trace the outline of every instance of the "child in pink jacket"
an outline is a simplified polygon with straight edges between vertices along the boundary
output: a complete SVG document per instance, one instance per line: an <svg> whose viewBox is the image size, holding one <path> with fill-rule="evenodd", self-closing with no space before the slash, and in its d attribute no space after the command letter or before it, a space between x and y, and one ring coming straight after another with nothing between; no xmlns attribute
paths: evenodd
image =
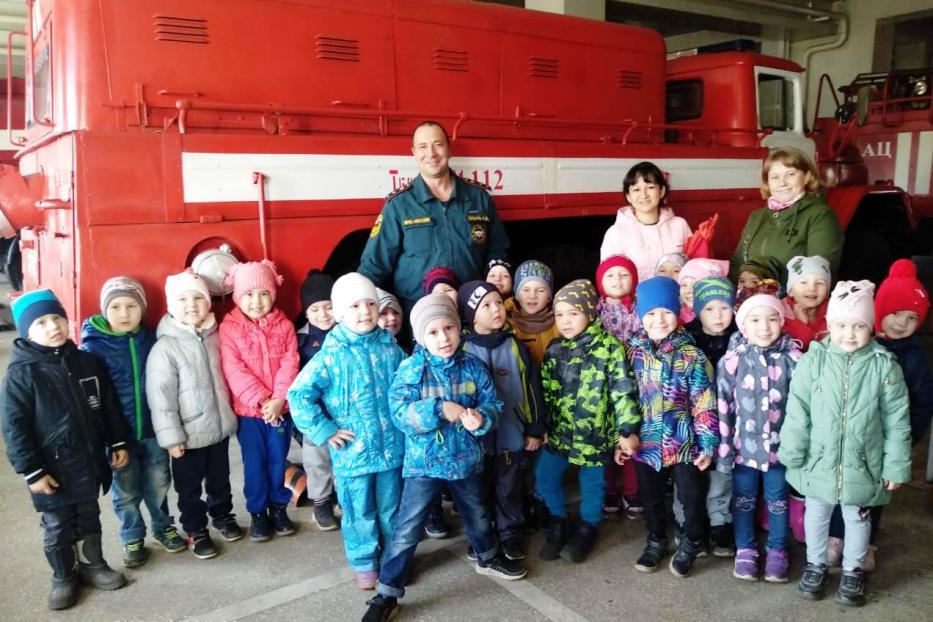
<svg viewBox="0 0 933 622"><path fill-rule="evenodd" d="M291 434L290 425L285 416L287 390L299 372L299 359L296 334L293 325L281 310L274 307L277 286L283 280L270 261L235 264L228 272L227 282L233 284L233 299L236 306L224 319L219 328L223 371L231 392L234 409L239 418L238 439L242 452L244 475L244 493L251 518L250 539L257 542L270 540L274 531L277 535L291 535L296 531L285 510L293 494L284 486L284 475Z"/></svg>

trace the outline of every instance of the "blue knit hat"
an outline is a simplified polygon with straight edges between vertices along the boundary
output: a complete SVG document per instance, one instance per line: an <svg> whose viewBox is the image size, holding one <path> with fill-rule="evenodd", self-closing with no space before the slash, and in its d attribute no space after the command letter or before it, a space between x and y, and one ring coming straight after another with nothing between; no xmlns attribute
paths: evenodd
<svg viewBox="0 0 933 622"><path fill-rule="evenodd" d="M710 276L699 280L694 283L693 290L694 299L693 304L694 313L698 316L704 307L710 302L714 300L720 300L726 303L730 308L733 306L735 298L735 289L731 282L727 278L719 276Z"/></svg>
<svg viewBox="0 0 933 622"><path fill-rule="evenodd" d="M19 334L22 338L27 339L30 326L35 320L44 315L51 314L56 314L67 317L64 307L52 291L47 289L31 291L20 296L12 303L12 312L15 325Z"/></svg>
<svg viewBox="0 0 933 622"><path fill-rule="evenodd" d="M537 280L545 283L553 294L553 274L551 269L545 264L537 260L528 260L519 265L516 271L514 280L515 282L514 292L518 292L521 288L524 282L532 280Z"/></svg>
<svg viewBox="0 0 933 622"><path fill-rule="evenodd" d="M664 308L676 315L680 313L679 285L674 279L664 276L656 276L639 283L636 289L636 310L639 318L643 318L648 312L658 308Z"/></svg>

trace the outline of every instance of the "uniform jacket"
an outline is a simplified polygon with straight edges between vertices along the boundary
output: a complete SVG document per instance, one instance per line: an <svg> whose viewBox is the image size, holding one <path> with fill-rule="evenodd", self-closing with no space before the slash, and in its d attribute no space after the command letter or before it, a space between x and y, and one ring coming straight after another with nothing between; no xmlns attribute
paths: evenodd
<svg viewBox="0 0 933 622"><path fill-rule="evenodd" d="M43 347L24 339L15 339L3 386L1 416L7 456L14 470L25 477L28 485L50 474L60 485L54 495L31 494L35 510L46 511L81 502L96 501L101 491L106 494L112 479L107 450L124 448L128 438L128 431L119 402L108 377L104 364L94 355L80 351L71 340L58 348Z"/></svg>
<svg viewBox="0 0 933 622"><path fill-rule="evenodd" d="M884 505L890 501L890 492L884 490L882 480L903 483L910 480L910 428L908 412L908 393L901 369L894 355L874 340L853 353L847 353L826 340L812 343L809 350L799 361L790 385L790 394L777 458L787 467L787 481L803 495L816 497L827 503L864 506Z"/></svg>
<svg viewBox="0 0 933 622"><path fill-rule="evenodd" d="M656 346L648 337L644 329L638 332L629 344L628 357L638 386L642 420L639 425L623 425L622 431L624 435L639 433L640 442L635 459L657 470L680 463L690 463L702 454L714 456L720 443L719 429L711 367L706 357L683 328L679 328Z"/></svg>
<svg viewBox="0 0 933 622"><path fill-rule="evenodd" d="M401 466L404 447L404 436L394 427L389 407L388 394L393 377L404 355L390 332L379 328L361 336L338 323L328 334L321 349L302 370L288 391L292 417L299 430L315 445L322 446L340 429L350 430L356 437L340 449L330 448L334 473L343 476L354 476L391 470Z"/></svg>
<svg viewBox="0 0 933 622"><path fill-rule="evenodd" d="M145 369L149 354L156 340L155 334L142 323L133 333L116 333L111 330L105 316L95 315L84 322L81 333L82 344L80 349L93 353L103 360L121 405L123 415L130 429L130 437L137 440L154 437L145 388Z"/></svg>
<svg viewBox="0 0 933 622"><path fill-rule="evenodd" d="M480 360L463 352L462 347L451 357L446 359L432 355L424 348L418 347L399 367L390 390L389 401L394 423L405 434L404 478L427 477L449 480L458 480L479 473L483 466L483 450L477 437L487 434L495 427L501 414L502 402L498 399L492 378ZM450 423L442 415L442 404L445 400L454 402L464 407L478 410L483 416L482 426L472 432L467 431L460 422Z"/></svg>
<svg viewBox="0 0 933 622"><path fill-rule="evenodd" d="M220 326L219 334L224 375L231 393L234 410L238 416L262 418L261 404L268 399L286 399L286 393L300 370L296 335L293 325L279 309L273 308L268 314L256 321L249 318L238 308L234 308L226 316Z"/></svg>
<svg viewBox="0 0 933 622"><path fill-rule="evenodd" d="M731 276L737 278L740 265L755 255L775 257L780 265L780 282L786 285L787 277L786 263L796 255L809 256L818 255L828 260L834 274L838 271L843 245L843 235L837 215L827 204L821 195L807 194L792 206L780 211L773 211L764 206L750 213L731 263Z"/></svg>
<svg viewBox="0 0 933 622"><path fill-rule="evenodd" d="M604 466L624 425L637 426L639 417L635 384L625 358L625 351L617 339L608 333L597 318L584 332L572 339L556 338L548 347L542 370L542 383L549 431L547 445L552 452L579 466Z"/></svg>
<svg viewBox="0 0 933 622"><path fill-rule="evenodd" d="M703 351L715 371L718 363L727 350L730 346L730 340L737 330L734 320L726 329L722 335L710 335L704 332L699 318L697 318L685 325L686 330L691 336L695 344Z"/></svg>
<svg viewBox="0 0 933 622"><path fill-rule="evenodd" d="M331 329L323 330L306 322L297 332L297 338L300 368L304 367L322 347L324 340Z"/></svg>
<svg viewBox="0 0 933 622"><path fill-rule="evenodd" d="M487 453L515 452L524 450L525 436L543 437L545 431L539 371L532 361L526 347L510 332L500 331L487 335L465 333L463 340L463 350L481 360L493 379L497 396L503 404L500 418L496 430L481 437Z"/></svg>
<svg viewBox="0 0 933 622"><path fill-rule="evenodd" d="M452 269L463 282L482 277L489 259L506 257L509 244L507 236L487 187L453 174L454 186L449 200L446 204L435 198L419 174L409 185L389 195L365 246L358 271L372 280L376 285L396 293L403 301L406 313L422 295L422 279L429 269L436 266L446 266Z"/></svg>
<svg viewBox="0 0 933 622"><path fill-rule="evenodd" d="M785 332L769 347L763 348L750 344L741 333L735 332L728 350L718 363L716 382L719 425L721 438L716 468L723 473L732 473L734 463L765 472L777 461L777 454L792 374L801 354L796 342Z"/></svg>
<svg viewBox="0 0 933 622"><path fill-rule="evenodd" d="M631 305L619 304L608 304L602 299L597 305L597 310L605 329L623 344L627 343L642 327L633 303Z"/></svg>
<svg viewBox="0 0 933 622"><path fill-rule="evenodd" d="M684 244L691 234L690 227L684 219L676 216L670 207L660 207L659 222L653 225L646 225L638 221L631 206L625 206L618 210L616 221L606 232L600 251L601 261L612 255L620 254L628 257L636 264L639 282L655 276L658 260L665 254L683 252Z"/></svg>
<svg viewBox="0 0 933 622"><path fill-rule="evenodd" d="M220 442L236 431L238 422L229 400L229 391L223 375L217 323L212 314L199 330L178 322L167 314L160 320L157 330L158 339L150 354L146 370L146 391L156 437L160 446L167 449L180 444L192 449L206 447Z"/></svg>
<svg viewBox="0 0 933 622"><path fill-rule="evenodd" d="M926 354L917 336L912 336L896 340L878 339L879 343L895 354L904 374L909 396L910 421L912 442L916 443L920 441L930 424L933 413L933 377Z"/></svg>

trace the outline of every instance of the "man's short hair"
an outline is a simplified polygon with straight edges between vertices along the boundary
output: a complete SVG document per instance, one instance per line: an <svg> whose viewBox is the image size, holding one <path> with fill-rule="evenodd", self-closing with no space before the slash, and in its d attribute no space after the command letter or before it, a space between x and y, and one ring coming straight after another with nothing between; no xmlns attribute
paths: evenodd
<svg viewBox="0 0 933 622"><path fill-rule="evenodd" d="M438 127L441 131L444 137L447 144L450 145L450 140L445 128L439 122L432 120L425 120L418 125L414 130L412 136L417 133L417 131L423 127L429 126L433 126Z"/></svg>

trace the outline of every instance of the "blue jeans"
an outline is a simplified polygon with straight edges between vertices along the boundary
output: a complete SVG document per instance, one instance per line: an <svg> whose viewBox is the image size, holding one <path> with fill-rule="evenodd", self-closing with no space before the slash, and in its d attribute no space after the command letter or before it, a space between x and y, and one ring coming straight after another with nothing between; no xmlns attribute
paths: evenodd
<svg viewBox="0 0 933 622"><path fill-rule="evenodd" d="M536 491L544 502L552 516L564 518L567 516L566 498L563 488L563 478L569 466L568 460L546 449L541 451L536 470ZM580 507L580 516L583 521L595 526L602 522L605 491L604 466L596 467L579 467L578 475L581 498Z"/></svg>
<svg viewBox="0 0 933 622"><path fill-rule="evenodd" d="M244 477L244 492L247 510L251 513L261 513L266 511L271 504L286 505L290 502L292 494L285 485L284 480L286 461L291 439L291 425L286 420L276 427L264 422L261 418L247 417L239 417L239 426L237 432L237 439L241 447Z"/></svg>
<svg viewBox="0 0 933 622"><path fill-rule="evenodd" d="M757 540L755 536L755 528L757 500L760 489L763 493L763 497L768 509L769 527L766 545L768 549L781 551L786 550L789 521L789 487L785 478L786 468L779 464L773 464L767 472L741 465L735 465L733 471L734 510L733 515L735 538L737 548L757 548Z"/></svg>
<svg viewBox="0 0 933 622"><path fill-rule="evenodd" d="M439 495L442 486L447 486L459 511L469 540L481 564L487 563L496 556L498 549L497 541L491 530L489 518L484 501L484 491L481 474L474 474L460 480L447 480L425 477L406 478L404 483L397 521L390 540L382 555L380 574L377 588L378 594L398 598L404 597L404 587L417 544L421 540L425 523L433 500Z"/></svg>
<svg viewBox="0 0 933 622"><path fill-rule="evenodd" d="M379 551L392 534L392 528L396 521L402 488L401 467L392 470L355 476L337 476L336 481L338 493L343 509L341 528L346 555L350 566L356 572L372 571L378 569Z"/></svg>
<svg viewBox="0 0 933 622"><path fill-rule="evenodd" d="M157 440L153 437L128 441L129 461L123 469L113 469L112 502L114 511L120 522L120 539L123 544L136 540L144 539L146 534L146 525L140 510L140 505L144 501L150 515L152 533L159 534L172 525L172 517L168 514L167 495L171 482L168 452L157 444Z"/></svg>

